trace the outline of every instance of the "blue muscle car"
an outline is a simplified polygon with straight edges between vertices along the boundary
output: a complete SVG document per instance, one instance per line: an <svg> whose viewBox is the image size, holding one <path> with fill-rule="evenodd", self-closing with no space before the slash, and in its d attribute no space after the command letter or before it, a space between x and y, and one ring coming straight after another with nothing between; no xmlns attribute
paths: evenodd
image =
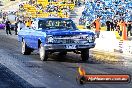
<svg viewBox="0 0 132 88"><path fill-rule="evenodd" d="M22 54L27 55L31 54L34 50L39 50L39 55L41 60L45 61L48 59L48 55L55 52L59 52L59 55L66 55L67 53L72 51L78 54L78 53L81 54L82 61L84 61L88 60L89 56L89 49L95 47L95 42L94 44L95 39L95 35L93 32L87 31L80 31L76 26L71 19L65 18L35 18L32 23L32 25L30 28L26 28L26 27L21 29L18 33L18 37L20 42L22 42Z"/></svg>

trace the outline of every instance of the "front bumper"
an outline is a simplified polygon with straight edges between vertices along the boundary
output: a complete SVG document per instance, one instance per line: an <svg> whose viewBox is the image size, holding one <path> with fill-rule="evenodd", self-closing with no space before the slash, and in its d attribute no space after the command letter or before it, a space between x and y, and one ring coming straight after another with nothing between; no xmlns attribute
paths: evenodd
<svg viewBox="0 0 132 88"><path fill-rule="evenodd" d="M44 45L46 51L47 50L76 50L87 49L94 48L95 47L95 43L91 43L87 44L80 45L74 44L48 44ZM67 46L68 46L68 47L67 48ZM70 47L69 48L69 46L70 46ZM73 46L74 46L74 47L73 48Z"/></svg>

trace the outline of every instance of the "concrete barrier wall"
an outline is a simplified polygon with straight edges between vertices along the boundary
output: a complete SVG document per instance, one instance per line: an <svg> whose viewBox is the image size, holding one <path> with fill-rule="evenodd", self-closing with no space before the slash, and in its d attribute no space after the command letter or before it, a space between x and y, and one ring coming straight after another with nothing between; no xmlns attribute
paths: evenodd
<svg viewBox="0 0 132 88"><path fill-rule="evenodd" d="M95 42L96 44L95 49L102 50L110 52L114 52L115 49L119 50L117 49L119 49L118 44L118 39L117 41L113 40L115 41L112 40L112 41L104 39L102 39L98 38L98 40L97 38Z"/></svg>
<svg viewBox="0 0 132 88"><path fill-rule="evenodd" d="M122 41L118 40L116 41L112 41L100 39L96 39L95 43L96 43L95 49L106 51L111 52L118 52L126 54L130 54L131 56L132 52L132 41Z"/></svg>
<svg viewBox="0 0 132 88"><path fill-rule="evenodd" d="M124 41L122 46L124 47L122 49L124 54L132 54L132 41Z"/></svg>

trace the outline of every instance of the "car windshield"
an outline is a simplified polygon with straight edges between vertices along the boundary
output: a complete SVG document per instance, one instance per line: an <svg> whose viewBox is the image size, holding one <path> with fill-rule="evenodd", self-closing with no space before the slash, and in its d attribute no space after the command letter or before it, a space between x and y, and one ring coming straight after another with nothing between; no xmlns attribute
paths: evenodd
<svg viewBox="0 0 132 88"><path fill-rule="evenodd" d="M63 29L61 30L65 29L63 30L67 29L72 30L74 29L74 23L70 20L55 20L51 19L49 20L40 20L38 24L38 28L47 29Z"/></svg>

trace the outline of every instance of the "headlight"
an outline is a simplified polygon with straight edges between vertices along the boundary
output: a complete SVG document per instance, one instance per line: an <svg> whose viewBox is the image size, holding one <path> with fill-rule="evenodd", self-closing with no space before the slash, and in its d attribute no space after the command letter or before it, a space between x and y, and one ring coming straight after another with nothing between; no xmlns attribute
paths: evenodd
<svg viewBox="0 0 132 88"><path fill-rule="evenodd" d="M96 41L95 40L95 37L93 36L88 36L86 37L87 41L92 42Z"/></svg>
<svg viewBox="0 0 132 88"><path fill-rule="evenodd" d="M87 40L89 41L89 36L87 36L86 39Z"/></svg>
<svg viewBox="0 0 132 88"><path fill-rule="evenodd" d="M48 37L47 43L48 42L49 43L53 43L54 42L54 38L52 37Z"/></svg>
<svg viewBox="0 0 132 88"><path fill-rule="evenodd" d="M88 38L87 38L89 42L93 42L92 37L93 36L88 36Z"/></svg>
<svg viewBox="0 0 132 88"><path fill-rule="evenodd" d="M93 42L95 42L96 36L93 36L92 38Z"/></svg>

